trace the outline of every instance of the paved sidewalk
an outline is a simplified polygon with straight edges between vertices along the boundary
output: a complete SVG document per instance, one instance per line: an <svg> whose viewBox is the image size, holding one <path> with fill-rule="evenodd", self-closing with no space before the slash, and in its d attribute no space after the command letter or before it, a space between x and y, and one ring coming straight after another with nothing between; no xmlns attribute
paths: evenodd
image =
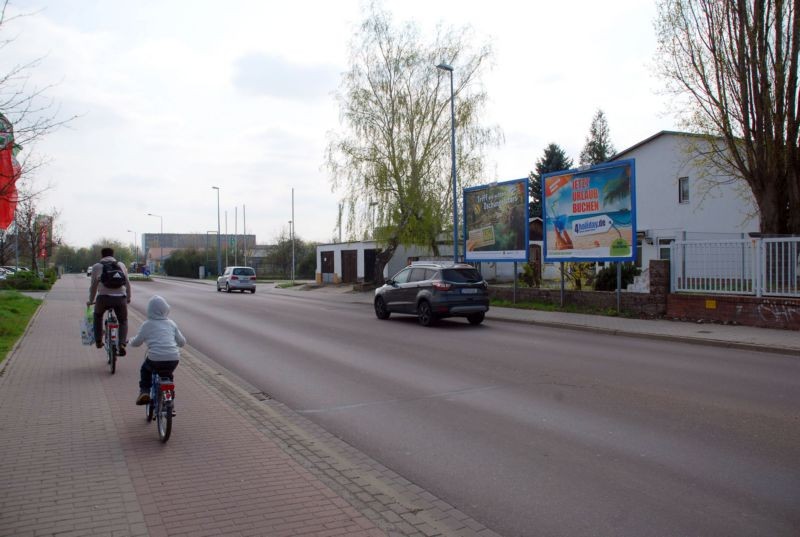
<svg viewBox="0 0 800 537"><path fill-rule="evenodd" d="M166 445L159 442L154 424L145 421L143 408L133 405L143 349L133 349L119 361L116 376L108 374L104 351L80 344L78 328L86 292L84 280L61 278L52 289L16 349L0 366L0 537L48 536L300 536L497 536L493 532L274 401L189 348L176 372L177 411L172 437ZM141 320L132 318L130 333L134 334Z"/></svg>

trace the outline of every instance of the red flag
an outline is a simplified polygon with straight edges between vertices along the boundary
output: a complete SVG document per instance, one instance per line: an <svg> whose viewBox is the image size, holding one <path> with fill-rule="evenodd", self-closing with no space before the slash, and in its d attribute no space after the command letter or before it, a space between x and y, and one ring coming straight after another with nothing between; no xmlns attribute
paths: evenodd
<svg viewBox="0 0 800 537"><path fill-rule="evenodd" d="M17 191L15 183L19 177L21 170L20 165L13 156L12 147L10 145L4 149L0 150L0 229L7 229L14 219L14 215L17 202Z"/></svg>

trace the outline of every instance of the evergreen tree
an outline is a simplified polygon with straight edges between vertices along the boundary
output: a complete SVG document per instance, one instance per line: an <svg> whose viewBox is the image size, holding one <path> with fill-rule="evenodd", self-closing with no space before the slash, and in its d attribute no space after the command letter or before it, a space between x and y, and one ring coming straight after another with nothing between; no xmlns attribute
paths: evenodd
<svg viewBox="0 0 800 537"><path fill-rule="evenodd" d="M580 155L580 161L580 166L601 164L613 156L616 151L611 142L608 124L605 116L602 110L598 109L592 121L589 134L586 139L585 145Z"/></svg>
<svg viewBox="0 0 800 537"><path fill-rule="evenodd" d="M544 150L543 156L536 162L535 171L530 172L529 177L529 207L530 217L543 217L542 202L542 188L541 179L544 174L570 169L574 162L568 157L563 149L555 143L551 143Z"/></svg>

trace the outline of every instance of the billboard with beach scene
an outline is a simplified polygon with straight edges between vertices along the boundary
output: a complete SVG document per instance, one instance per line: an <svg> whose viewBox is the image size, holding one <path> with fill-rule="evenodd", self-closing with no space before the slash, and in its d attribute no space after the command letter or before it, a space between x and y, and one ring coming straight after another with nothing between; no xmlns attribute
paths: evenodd
<svg viewBox="0 0 800 537"><path fill-rule="evenodd" d="M634 261L636 256L635 171L635 160L629 159L600 165L580 170L570 170L542 175L543 210L544 216L544 257L546 262L588 261L593 262L618 261Z"/></svg>

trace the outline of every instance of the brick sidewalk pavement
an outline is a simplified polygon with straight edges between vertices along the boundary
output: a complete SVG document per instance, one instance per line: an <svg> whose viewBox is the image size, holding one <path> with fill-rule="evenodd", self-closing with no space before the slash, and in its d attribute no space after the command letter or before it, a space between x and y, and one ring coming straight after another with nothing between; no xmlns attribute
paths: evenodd
<svg viewBox="0 0 800 537"><path fill-rule="evenodd" d="M145 421L143 408L133 405L143 349L133 349L119 361L116 375L109 375L103 351L79 344L78 323L86 293L84 280L63 278L52 289L15 351L0 366L0 537L54 535L61 537L96 536L336 536L468 536L497 537L493 532L344 443L276 401L272 401L189 347L176 373L177 411L170 442L160 444L154 425ZM132 319L130 334L134 334L141 320Z"/></svg>

